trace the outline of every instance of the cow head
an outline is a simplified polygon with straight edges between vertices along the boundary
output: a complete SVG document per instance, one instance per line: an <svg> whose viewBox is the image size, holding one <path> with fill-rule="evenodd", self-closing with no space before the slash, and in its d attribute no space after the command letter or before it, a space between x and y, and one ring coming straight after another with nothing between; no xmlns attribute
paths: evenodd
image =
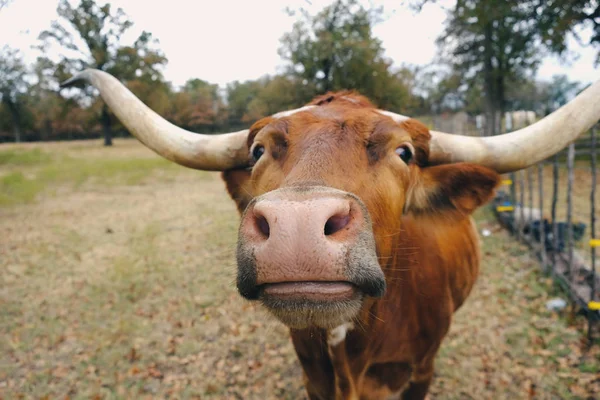
<svg viewBox="0 0 600 400"><path fill-rule="evenodd" d="M343 93L326 95L313 101L314 107L278 118L264 118L250 127L247 144L250 156L250 167L227 171L223 174L228 190L242 214L237 248L238 290L248 300L258 299L286 325L296 328L311 326L330 328L351 320L358 314L365 297L381 297L386 287L384 262L391 259L393 242L400 231L402 213L427 214L442 213L450 217L467 215L488 199L499 179L496 172L485 167L469 164L428 166L430 132L425 126L414 120L397 121L381 113L361 96Z"/></svg>
<svg viewBox="0 0 600 400"><path fill-rule="evenodd" d="M164 157L185 166L207 170L221 170L229 192L241 214L237 252L238 273L237 286L241 295L250 300L259 300L286 325L296 328L312 326L332 328L350 320L358 314L366 297L382 297L386 287L384 262L393 256L393 238L401 233L402 214L442 215L446 218L464 218L489 199L499 180L498 174L525 168L556 153L599 119L600 83L590 87L571 102L536 124L512 133L489 138L475 138L429 131L423 124L409 118L377 109L362 97L351 93L327 94L301 109L283 112L256 122L250 129L229 134L208 136L191 133L175 127L150 110L113 77L100 71L88 70L68 81L66 85L82 79L92 83L122 122L139 140Z"/></svg>

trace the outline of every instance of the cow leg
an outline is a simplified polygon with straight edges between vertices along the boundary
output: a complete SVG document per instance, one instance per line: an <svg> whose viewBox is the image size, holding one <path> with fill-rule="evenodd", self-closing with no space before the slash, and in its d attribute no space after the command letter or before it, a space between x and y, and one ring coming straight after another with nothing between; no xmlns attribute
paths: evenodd
<svg viewBox="0 0 600 400"><path fill-rule="evenodd" d="M378 400L384 399L389 400L400 400L403 389L407 387L411 374L411 368L409 363L385 363L383 364L377 364L370 366L365 375L363 380L362 391L362 395L361 399Z"/></svg>
<svg viewBox="0 0 600 400"><path fill-rule="evenodd" d="M419 366L418 366L413 370L409 384L402 395L402 400L422 400L426 399L432 379L434 371L433 362L428 362Z"/></svg>
<svg viewBox="0 0 600 400"><path fill-rule="evenodd" d="M319 357L315 360L309 360L304 358L300 358L300 363L303 369L304 386L309 400L329 400L335 398L335 387L333 383L335 379L331 370L331 366L329 361ZM319 365L319 361L321 361L322 365Z"/></svg>
<svg viewBox="0 0 600 400"><path fill-rule="evenodd" d="M350 367L348 357L346 352L345 343L346 336L354 327L353 323L346 323L328 332L327 339L328 347L328 351L333 367L335 379L335 399L344 400L358 400L358 395Z"/></svg>
<svg viewBox="0 0 600 400"><path fill-rule="evenodd" d="M303 373L304 377L304 383L307 396L309 400L326 400L329 398L323 393L323 389L317 385L313 384L307 375Z"/></svg>
<svg viewBox="0 0 600 400"><path fill-rule="evenodd" d="M307 330L290 330L292 342L303 371L305 389L310 400L329 400L334 398L335 389L334 382L335 378L332 364L327 349L326 333L322 331L306 329Z"/></svg>

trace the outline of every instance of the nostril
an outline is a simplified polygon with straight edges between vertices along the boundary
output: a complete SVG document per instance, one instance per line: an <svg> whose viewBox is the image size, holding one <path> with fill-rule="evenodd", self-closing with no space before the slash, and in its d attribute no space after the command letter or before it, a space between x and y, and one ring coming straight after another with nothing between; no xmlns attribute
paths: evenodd
<svg viewBox="0 0 600 400"><path fill-rule="evenodd" d="M260 232L267 238L269 238L270 232L270 228L268 222L264 216L260 215L256 217L256 224Z"/></svg>
<svg viewBox="0 0 600 400"><path fill-rule="evenodd" d="M332 235L346 227L350 221L350 214L338 214L329 218L326 223L324 229L324 234L327 236Z"/></svg>

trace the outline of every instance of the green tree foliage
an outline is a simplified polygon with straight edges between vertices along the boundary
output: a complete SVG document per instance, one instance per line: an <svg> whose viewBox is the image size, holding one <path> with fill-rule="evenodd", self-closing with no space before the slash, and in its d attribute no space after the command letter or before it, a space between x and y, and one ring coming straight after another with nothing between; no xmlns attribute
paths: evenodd
<svg viewBox="0 0 600 400"><path fill-rule="evenodd" d="M227 103L227 119L229 127L235 129L245 126L261 118L286 109L301 107L312 99L317 93L315 87L305 82L296 76L282 75L264 76L257 80L242 82L235 81L227 85L226 91Z"/></svg>
<svg viewBox="0 0 600 400"><path fill-rule="evenodd" d="M256 97L262 88L261 82L258 79L244 82L234 81L226 85L227 111L227 126L231 129L235 129L240 128L251 121L248 115L248 104Z"/></svg>
<svg viewBox="0 0 600 400"><path fill-rule="evenodd" d="M292 76L276 76L265 78L261 80L261 89L256 96L249 102L246 117L246 121L252 121L276 113L282 110L297 108L307 103L314 95L314 88L306 84Z"/></svg>
<svg viewBox="0 0 600 400"><path fill-rule="evenodd" d="M515 110L533 110L539 115L547 115L554 111L569 101L579 93L583 88L582 83L570 81L566 75L555 75L548 81L537 81L524 79L513 83L508 87L508 108Z"/></svg>
<svg viewBox="0 0 600 400"><path fill-rule="evenodd" d="M25 139L64 139L94 137L101 131L106 132L105 139L110 143L110 129L121 131L125 130L116 119L111 117L101 99L94 97L95 91L87 84L83 90L59 90L58 83L89 66L109 72L121 80L148 106L174 123L192 131L211 133L242 129L262 117L287 109L299 107L325 91L351 89L367 96L379 107L407 115L424 116L432 111L436 113L463 110L478 114L489 108L490 101L483 102L479 99L492 97L497 122L503 108L551 109L561 101L560 96L570 91L568 84L532 82L528 74L538 62L535 45L528 45L530 24L523 23L533 1L497 4L489 0L459 0L449 14L445 37L437 41L444 52L443 64L420 68L406 67L394 68L385 57L381 42L373 36L372 27L382 19L382 9L366 9L356 0L338 0L314 16L300 10L298 23L282 38L280 52L287 64L283 73L244 82L234 81L223 88L201 79L191 79L180 88L173 88L162 76L161 67L167 62L150 34L144 31L132 45L124 46L120 40L132 24L121 10L114 10L108 5L99 6L92 0L82 0L76 7L67 0L60 0L59 9L60 19L40 35L41 49L59 45L61 58L54 61L41 56L27 73L23 65L19 89L4 97L19 105L18 119ZM0 130L5 141L14 124L10 110L5 103L0 108Z"/></svg>
<svg viewBox="0 0 600 400"><path fill-rule="evenodd" d="M450 11L443 32L437 40L441 55L441 60L451 66L453 76L459 76L466 85L466 97L470 87L481 88L484 95L486 116L486 135L499 134L501 116L506 108L506 95L507 85L512 81L518 81L535 71L541 60L540 46L536 40L537 34L535 22L532 18L536 5L531 1L509 2L499 2L491 0L457 0L455 5Z"/></svg>
<svg viewBox="0 0 600 400"><path fill-rule="evenodd" d="M170 109L170 119L177 125L193 131L206 132L213 132L217 130L223 122L224 114L224 105L219 95L219 90L218 85L207 82L203 80L194 78L187 81L180 90L172 95Z"/></svg>
<svg viewBox="0 0 600 400"><path fill-rule="evenodd" d="M0 0L0 10L3 9L3 8L8 6L12 1L13 0Z"/></svg>
<svg viewBox="0 0 600 400"><path fill-rule="evenodd" d="M430 87L429 92L434 109L441 110L458 106L474 113L486 112L486 135L499 133L503 111L510 109L532 109L545 115L563 104L581 88L578 83L568 82L565 76L557 76L550 82L539 82L532 79L543 56L552 52L564 55L568 51L566 39L570 33L575 35L582 27L591 27L594 33L589 40L590 44L600 44L600 9L597 1L581 0L533 0L500 2L493 0L457 0L449 10L444 30L437 41L440 55L440 65L450 66L450 72L446 74L437 87ZM408 2L417 10L427 3L434 3L438 0L415 0Z"/></svg>
<svg viewBox="0 0 600 400"><path fill-rule="evenodd" d="M14 141L21 142L24 105L24 98L28 85L26 78L27 70L23 62L22 57L18 50L5 46L0 51L0 101L4 110L2 112L9 115L14 135Z"/></svg>
<svg viewBox="0 0 600 400"><path fill-rule="evenodd" d="M55 80L52 76L54 72L54 64L48 59L44 57L39 57L34 67L34 73L36 77L36 83L29 88L29 100L30 108L34 114L33 117L34 128L39 132L42 139L47 139L51 137L54 129L53 124L60 120L61 106L66 103L61 97L55 87Z"/></svg>
<svg viewBox="0 0 600 400"><path fill-rule="evenodd" d="M582 43L579 33L582 28L590 28L592 33L587 42L598 50L595 63L597 66L600 62L600 3L596 0L538 0L536 6L536 19L537 29L541 35L541 39L548 48L559 55L565 55L567 52L567 39L569 35L573 35Z"/></svg>
<svg viewBox="0 0 600 400"><path fill-rule="evenodd" d="M554 111L567 103L575 97L580 91L584 89L583 85L579 82L569 81L566 75L556 75L552 77L551 81L543 84L542 88L543 98L542 96L543 102L540 112L546 115Z"/></svg>
<svg viewBox="0 0 600 400"><path fill-rule="evenodd" d="M63 49L62 56L56 67L58 78L62 80L68 76L88 67L99 69L115 75L127 83L137 81L133 86L140 91L143 85L151 85L155 82L163 82L159 68L166 63L166 58L152 46L156 43L149 32L143 32L131 47L120 44L122 36L133 25L122 9L113 10L110 4L99 5L93 0L83 0L75 7L67 0L61 0L57 9L60 19L53 22L49 30L42 32L39 37L42 43L41 48L45 49L54 44L58 44ZM103 104L100 117L105 139L105 145L112 145L111 119L108 107ZM89 93L85 90L82 94Z"/></svg>
<svg viewBox="0 0 600 400"><path fill-rule="evenodd" d="M233 129L238 129L270 114L286 109L299 107L309 101L315 93L314 89L296 78L284 75L273 76L265 76L259 79L243 82L235 81L227 85L226 89L228 126Z"/></svg>
<svg viewBox="0 0 600 400"><path fill-rule="evenodd" d="M454 112L465 107L467 103L466 98L467 92L462 77L457 73L449 73L446 71L442 71L436 68L431 68L422 72L419 76L421 91L426 94L430 109L433 113L437 114L445 112Z"/></svg>
<svg viewBox="0 0 600 400"><path fill-rule="evenodd" d="M281 41L280 55L288 64L288 75L297 78L305 84L314 87L316 94L334 90L353 89L368 97L379 106L394 111L405 111L410 100L410 94L406 84L402 80L402 73L391 72L391 62L384 57L384 49L380 40L374 37L372 27L382 19L382 8L366 9L355 0L338 0L313 17L302 9L296 12L301 16L291 31L284 35Z"/></svg>

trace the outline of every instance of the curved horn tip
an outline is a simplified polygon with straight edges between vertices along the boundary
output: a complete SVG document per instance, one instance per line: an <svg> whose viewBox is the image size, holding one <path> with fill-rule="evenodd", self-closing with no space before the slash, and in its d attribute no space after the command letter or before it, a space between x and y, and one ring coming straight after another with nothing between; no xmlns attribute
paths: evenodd
<svg viewBox="0 0 600 400"><path fill-rule="evenodd" d="M90 77L90 72L91 72L95 69L84 69L84 70L77 73L73 76L65 81L59 84L60 89L65 88L66 88L74 86L84 81L89 81Z"/></svg>

